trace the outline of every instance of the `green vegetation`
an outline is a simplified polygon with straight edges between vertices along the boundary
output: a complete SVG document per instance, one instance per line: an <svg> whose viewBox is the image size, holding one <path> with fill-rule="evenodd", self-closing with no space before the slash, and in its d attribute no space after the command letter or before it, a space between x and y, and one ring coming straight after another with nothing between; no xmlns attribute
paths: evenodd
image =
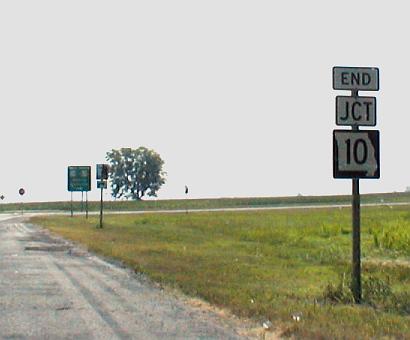
<svg viewBox="0 0 410 340"><path fill-rule="evenodd" d="M347 208L334 208L240 212L121 215L106 216L104 229L98 229L98 217L94 216L86 220L82 216L72 218L61 216L31 218L32 222L41 225L65 237L86 245L90 250L122 261L137 271L145 273L155 281L178 288L188 295L198 296L218 306L226 307L239 316L250 317L260 321L269 319L287 336L299 338L338 338L342 339L393 338L410 338L410 275L409 246L410 215L408 206L392 207L362 207L363 304L359 306L353 304L349 288L351 249L351 210Z"/></svg>
<svg viewBox="0 0 410 340"><path fill-rule="evenodd" d="M295 205L348 204L351 202L351 195L339 195L335 196L308 196L274 197L229 198L211 199L184 199L162 200L115 201L110 201L104 202L105 211L140 211L169 210L180 210L236 208L252 208L277 207ZM406 202L410 203L410 192L404 192L402 193L387 193L369 194L361 195L362 203L391 203ZM60 202L42 202L24 203L24 210L31 210L70 211L71 207L70 201L64 201ZM9 211L20 210L22 206L18 203L0 203L0 212ZM81 197L80 193L75 193L74 197L77 201L73 202L73 207L76 212L81 211L81 202L77 200ZM99 211L99 201L88 201L89 211ZM85 201L82 208L85 209Z"/></svg>
<svg viewBox="0 0 410 340"><path fill-rule="evenodd" d="M112 196L118 198L129 198L139 200L145 196L157 196L157 192L165 182L165 173L162 168L164 163L159 154L152 150L140 146L138 149L124 148L107 152L106 157L110 164L109 169L109 173Z"/></svg>

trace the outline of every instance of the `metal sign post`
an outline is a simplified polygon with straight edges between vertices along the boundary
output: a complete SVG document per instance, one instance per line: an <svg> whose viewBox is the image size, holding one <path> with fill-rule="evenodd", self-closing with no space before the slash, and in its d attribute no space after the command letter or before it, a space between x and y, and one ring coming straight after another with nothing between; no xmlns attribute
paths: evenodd
<svg viewBox="0 0 410 340"><path fill-rule="evenodd" d="M100 205L100 228L104 227L103 226L103 187L102 185L100 191L101 189Z"/></svg>
<svg viewBox="0 0 410 340"><path fill-rule="evenodd" d="M185 185L185 191L186 197L188 194L189 190L187 185ZM186 202L186 214L188 214L188 201L186 200L185 204Z"/></svg>
<svg viewBox="0 0 410 340"><path fill-rule="evenodd" d="M351 126L352 130L333 130L333 178L352 178L352 291L355 302L360 304L362 299L361 280L361 260L360 237L360 197L359 178L380 178L379 141L379 130L359 130L359 126L376 126L376 97L359 97L358 90L373 91L379 91L379 68L347 67L333 67L333 90L351 90L351 96L336 96L336 125Z"/></svg>
<svg viewBox="0 0 410 340"><path fill-rule="evenodd" d="M355 302L360 304L362 295L361 284L361 260L360 225L360 198L359 183L359 179L352 179L352 290Z"/></svg>
<svg viewBox="0 0 410 340"><path fill-rule="evenodd" d="M24 188L20 188L19 191L20 196L22 196L26 193L25 192ZM21 202L21 213L23 216L23 202Z"/></svg>
<svg viewBox="0 0 410 340"><path fill-rule="evenodd" d="M101 192L100 201L100 228L104 227L103 226L103 189L106 189L107 187L107 180L102 179L98 179L100 180L97 180L97 188L100 188Z"/></svg>
<svg viewBox="0 0 410 340"><path fill-rule="evenodd" d="M101 192L100 203L100 228L103 228L103 189L107 189L107 184L109 168L107 164L97 164L96 170L97 188L100 188Z"/></svg>
<svg viewBox="0 0 410 340"><path fill-rule="evenodd" d="M360 230L360 191L359 178L353 178L352 181L352 290L354 298L356 303L360 303L362 298L361 279L361 253ZM352 126L352 131L360 131L357 125ZM358 91L352 91L352 97L358 97Z"/></svg>

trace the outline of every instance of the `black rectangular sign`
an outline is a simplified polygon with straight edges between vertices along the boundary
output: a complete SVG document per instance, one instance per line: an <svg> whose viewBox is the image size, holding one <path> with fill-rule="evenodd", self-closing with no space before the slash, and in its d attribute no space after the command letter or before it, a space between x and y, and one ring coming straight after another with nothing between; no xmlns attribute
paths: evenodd
<svg viewBox="0 0 410 340"><path fill-rule="evenodd" d="M108 165L106 164L97 164L96 167L96 179L98 180L102 179L104 180L108 179Z"/></svg>
<svg viewBox="0 0 410 340"><path fill-rule="evenodd" d="M379 130L360 130L356 131L348 130L333 130L333 178L370 178L375 179L380 178L379 138Z"/></svg>

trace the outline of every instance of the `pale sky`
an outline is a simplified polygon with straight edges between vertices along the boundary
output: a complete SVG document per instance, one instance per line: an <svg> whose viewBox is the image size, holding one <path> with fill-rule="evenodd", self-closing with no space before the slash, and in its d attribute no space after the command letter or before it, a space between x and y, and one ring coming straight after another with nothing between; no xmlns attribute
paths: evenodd
<svg viewBox="0 0 410 340"><path fill-rule="evenodd" d="M332 90L332 66L370 66L380 68L380 91L364 94L377 96L377 127L380 131L380 153L381 179L361 180L361 193L403 191L410 185L409 118L407 100L410 80L409 3L405 1L223 1L86 1L0 1L0 82L1 144L0 193L6 196L4 202L19 201L18 188L26 188L25 201L69 200L67 189L67 165L91 165L93 173L91 199L99 199L95 178L95 163L104 162L105 153L113 148L146 146L157 151L164 158L167 182L158 193L158 198L185 198L184 185L189 185L189 198L211 197L346 194L351 192L350 179L332 179L332 130L338 128L335 123L335 97L349 92Z"/></svg>

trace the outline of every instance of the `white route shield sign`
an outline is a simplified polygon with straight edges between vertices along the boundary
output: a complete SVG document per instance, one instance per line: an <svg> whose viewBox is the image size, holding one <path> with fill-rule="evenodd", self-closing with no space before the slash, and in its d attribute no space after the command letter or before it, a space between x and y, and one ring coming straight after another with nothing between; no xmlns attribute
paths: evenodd
<svg viewBox="0 0 410 340"><path fill-rule="evenodd" d="M333 130L333 174L334 178L371 178L375 179L380 178L379 140L379 130L361 130L357 131L347 130Z"/></svg>

